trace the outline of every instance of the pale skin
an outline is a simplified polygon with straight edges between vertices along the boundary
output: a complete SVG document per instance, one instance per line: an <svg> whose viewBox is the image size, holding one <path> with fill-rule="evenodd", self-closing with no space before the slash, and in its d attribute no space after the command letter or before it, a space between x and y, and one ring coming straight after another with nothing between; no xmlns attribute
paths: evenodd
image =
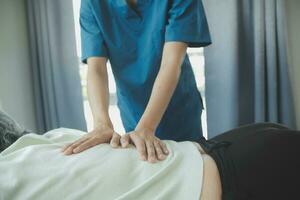
<svg viewBox="0 0 300 200"><path fill-rule="evenodd" d="M163 49L161 66L153 86L152 92L147 106L134 131L127 133L122 136L114 131L113 125L108 113L109 103L109 94L107 68L107 58L103 57L90 57L87 61L88 67L87 84L88 98L92 111L94 122L94 129L81 138L63 147L62 152L66 155L70 155L75 153L79 153L96 145L103 143L110 143L112 147L116 148L120 146L126 148L131 142L135 145L138 151L141 160L153 163L165 159L169 152L165 144L160 139L155 136L156 129L169 103L177 85L180 76L182 63L186 54L187 44L183 42L170 41L165 43Z"/></svg>
<svg viewBox="0 0 300 200"><path fill-rule="evenodd" d="M195 142L193 142L197 147L199 151L201 154L203 161L203 182L201 190L201 194L199 198L199 200L221 200L222 198L222 188L220 176L219 171L215 162L213 158L207 154L199 144Z"/></svg>

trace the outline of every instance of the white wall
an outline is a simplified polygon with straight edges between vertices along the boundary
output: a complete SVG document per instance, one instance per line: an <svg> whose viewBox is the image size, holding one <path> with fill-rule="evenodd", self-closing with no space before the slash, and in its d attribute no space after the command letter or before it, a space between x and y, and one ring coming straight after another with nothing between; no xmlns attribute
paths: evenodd
<svg viewBox="0 0 300 200"><path fill-rule="evenodd" d="M0 74L0 107L6 111L18 121L31 130L36 131L36 121L33 100L32 80L30 66L29 46L26 17L25 0L1 0L0 3Z"/></svg>
<svg viewBox="0 0 300 200"><path fill-rule="evenodd" d="M297 125L299 130L300 128L300 1L298 0L288 0L287 3L288 26L289 38L289 50L290 54L289 54L292 67L292 80L293 88L295 96L296 109L297 119Z"/></svg>

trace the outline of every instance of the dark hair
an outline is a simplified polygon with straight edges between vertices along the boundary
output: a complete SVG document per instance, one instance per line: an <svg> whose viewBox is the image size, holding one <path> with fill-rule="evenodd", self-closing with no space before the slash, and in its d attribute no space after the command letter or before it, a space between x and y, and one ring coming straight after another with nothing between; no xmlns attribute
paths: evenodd
<svg viewBox="0 0 300 200"><path fill-rule="evenodd" d="M20 125L11 117L6 113L4 111L0 110L0 152L1 152L8 147L13 143L20 137L25 134L29 133L30 131L27 130Z"/></svg>

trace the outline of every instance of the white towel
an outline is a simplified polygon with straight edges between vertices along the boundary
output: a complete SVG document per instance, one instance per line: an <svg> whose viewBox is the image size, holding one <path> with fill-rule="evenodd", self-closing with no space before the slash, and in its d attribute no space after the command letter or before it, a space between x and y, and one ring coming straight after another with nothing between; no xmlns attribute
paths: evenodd
<svg viewBox="0 0 300 200"><path fill-rule="evenodd" d="M195 144L191 142L177 142L169 140L164 140L170 152L165 160L153 164L140 160L136 148L132 145L127 149L114 149L108 144L101 144L80 153L67 156L62 153L61 149L64 144L75 141L87 133L75 129L59 128L50 131L42 135L38 135L31 133L23 136L0 154L0 200L7 200L108 200L161 200L199 200L202 185L203 173L203 160Z"/></svg>

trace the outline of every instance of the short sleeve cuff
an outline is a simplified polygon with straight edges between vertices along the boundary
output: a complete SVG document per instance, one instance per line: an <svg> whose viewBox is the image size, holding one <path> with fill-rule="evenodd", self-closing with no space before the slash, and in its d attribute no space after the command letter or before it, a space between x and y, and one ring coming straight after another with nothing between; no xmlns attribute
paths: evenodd
<svg viewBox="0 0 300 200"><path fill-rule="evenodd" d="M168 27L170 28L166 29L165 38L165 42L172 41L177 41L184 42L188 44L188 47L204 47L209 45L212 43L211 40L209 32L205 31L201 32L202 31L199 31L195 33L195 30L191 30L187 29L186 30L178 28L174 28Z"/></svg>
<svg viewBox="0 0 300 200"><path fill-rule="evenodd" d="M87 64L87 59L90 57L104 57L108 58L108 53L105 47L106 46L100 45L100 44L96 46L97 45L92 45L92 43L88 44L90 45L84 45L87 47L81 52L83 52L81 57L81 61L82 63Z"/></svg>

